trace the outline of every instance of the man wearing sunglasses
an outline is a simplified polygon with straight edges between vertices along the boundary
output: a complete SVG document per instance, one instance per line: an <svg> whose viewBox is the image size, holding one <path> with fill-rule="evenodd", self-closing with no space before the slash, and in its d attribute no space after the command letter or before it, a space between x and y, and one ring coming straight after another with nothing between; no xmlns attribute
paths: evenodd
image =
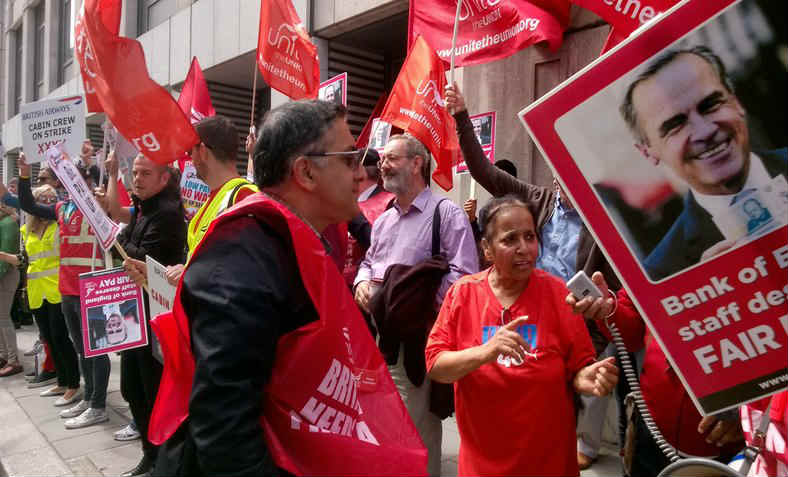
<svg viewBox="0 0 788 477"><path fill-rule="evenodd" d="M344 106L318 100L304 100L287 103L269 112L263 122L254 151L255 181L263 192L217 218L192 255L184 273L172 318L190 334L191 353L165 358L165 378L170 376L166 367L183 359L194 364L194 376L186 384L162 380L162 390L174 384L179 392L190 396L187 407L175 400L158 403L154 414L187 418L176 431L161 431L168 440L162 445L154 475L279 475L271 454L284 451L267 446L259 420L266 410L269 380L289 365L278 360L280 338L323 317L317 310L327 304L313 303L305 287L302 266L313 280L315 273L327 273L326 267L316 272L313 262L326 259L322 250L315 250L305 258L295 252L296 241L314 233L319 238L329 225L350 220L360 212L356 200L362 175L359 151L346 123ZM284 207L294 218L273 211ZM297 222L297 231L289 231L291 221ZM151 429L155 435L161 428L152 422ZM331 316L345 316L338 309Z"/></svg>

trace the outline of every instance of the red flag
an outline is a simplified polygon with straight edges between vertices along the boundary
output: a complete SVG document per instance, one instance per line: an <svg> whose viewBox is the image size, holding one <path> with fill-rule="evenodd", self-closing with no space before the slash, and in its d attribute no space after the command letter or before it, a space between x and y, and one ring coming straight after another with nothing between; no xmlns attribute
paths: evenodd
<svg viewBox="0 0 788 477"><path fill-rule="evenodd" d="M84 5L83 5L75 22L74 28L75 48L74 53L80 66L80 70L85 92L86 104L88 112L103 112L103 109L96 95L92 82L93 72L82 66L86 64L85 59L92 61L94 56L89 44L86 40L85 32L83 24L84 12ZM119 31L122 0L100 0L100 4L99 8L101 20L106 29L114 35L118 35Z"/></svg>
<svg viewBox="0 0 788 477"><path fill-rule="evenodd" d="M381 119L410 133L421 141L429 150L436 159L437 167L432 176L436 183L446 190L452 189L452 167L460 161L459 145L454 118L446 110L442 94L447 83L443 63L435 52L422 37L418 37L415 42L404 63L381 115Z"/></svg>
<svg viewBox="0 0 788 477"><path fill-rule="evenodd" d="M320 72L317 48L310 39L290 0L264 0L261 7L257 53L257 65L266 83L272 88L295 100L306 98L317 98L320 79Z"/></svg>
<svg viewBox="0 0 788 477"><path fill-rule="evenodd" d="M193 57L191 65L178 100L178 105L184 113L189 118L191 123L195 124L206 117L214 116L216 114L211 101L209 91L197 58Z"/></svg>
<svg viewBox="0 0 788 477"><path fill-rule="evenodd" d="M356 143L356 148L363 148L367 145L371 131L372 124L374 119L379 117L387 101L388 96L385 91L380 97L377 102L364 127L358 137Z"/></svg>
<svg viewBox="0 0 788 477"><path fill-rule="evenodd" d="M484 63L505 58L535 43L546 41L551 50L555 51L560 47L569 16L569 0L504 0L499 2L462 0L455 53L455 66L464 66ZM410 45L420 35L436 48L438 56L446 62L450 61L452 37L457 4L455 0L410 0L409 33Z"/></svg>
<svg viewBox="0 0 788 477"><path fill-rule="evenodd" d="M606 52L624 39L643 24L675 5L679 0L570 0L581 7L592 11L612 26L611 31L603 48L602 53Z"/></svg>
<svg viewBox="0 0 788 477"><path fill-rule="evenodd" d="M214 116L216 114L211 101L209 91L197 58L193 57L191 65L177 102L181 110L189 119L192 126L206 117ZM182 172L184 168L184 163L188 158L185 154L178 158L178 166Z"/></svg>
<svg viewBox="0 0 788 477"><path fill-rule="evenodd" d="M161 164L168 164L192 147L199 139L196 132L169 93L148 76L143 49L137 40L120 37L107 29L101 18L108 0L86 0L84 9L83 35L93 56L77 56L83 69L88 71L97 97L110 120L122 135L126 138L145 156Z"/></svg>

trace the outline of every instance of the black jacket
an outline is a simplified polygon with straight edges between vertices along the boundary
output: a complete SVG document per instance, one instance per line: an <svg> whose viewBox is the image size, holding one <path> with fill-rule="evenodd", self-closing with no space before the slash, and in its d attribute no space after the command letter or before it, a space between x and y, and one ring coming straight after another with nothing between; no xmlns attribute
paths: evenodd
<svg viewBox="0 0 788 477"><path fill-rule="evenodd" d="M143 201L133 195L132 199L135 209L129 224L118 234L117 241L132 259L144 260L147 254L163 265L171 265L183 263L187 229L185 214L181 202L179 189L168 186L156 195Z"/></svg>
<svg viewBox="0 0 788 477"><path fill-rule="evenodd" d="M248 216L242 216L225 223L204 239L184 273L181 301L190 323L191 341L196 367L189 407L189 418L160 449L154 475L211 475L234 476L280 475L284 472L275 467L264 441L261 420L264 389L272 373L277 342L281 336L317 319L318 315L303 285L288 231L279 231Z"/></svg>

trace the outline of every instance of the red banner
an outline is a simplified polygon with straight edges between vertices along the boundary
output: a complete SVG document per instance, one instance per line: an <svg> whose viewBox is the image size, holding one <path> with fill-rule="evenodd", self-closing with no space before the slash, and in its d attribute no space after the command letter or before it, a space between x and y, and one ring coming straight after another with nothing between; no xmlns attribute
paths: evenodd
<svg viewBox="0 0 788 477"><path fill-rule="evenodd" d="M446 109L442 94L447 83L443 63L424 38L418 37L415 42L402 67L382 114L381 119L412 134L426 146L435 158L438 166L432 176L436 183L447 191L452 188L452 168L461 160L455 122Z"/></svg>
<svg viewBox="0 0 788 477"><path fill-rule="evenodd" d="M631 0L570 0L575 4L586 9L590 10L599 16L617 30L624 38L639 27L659 14L664 12L677 3L679 0L641 0L637 1Z"/></svg>
<svg viewBox="0 0 788 477"><path fill-rule="evenodd" d="M320 72L317 48L312 42L290 0L270 0L262 2L257 51L257 65L265 81L270 87L279 91L294 100L317 97L320 78Z"/></svg>
<svg viewBox="0 0 788 477"><path fill-rule="evenodd" d="M191 124L195 124L206 117L214 116L216 114L211 101L209 91L197 58L193 57L191 65L177 102L180 108L189 119ZM189 157L185 154L178 158L178 165L181 171L183 171L185 162Z"/></svg>
<svg viewBox="0 0 788 477"><path fill-rule="evenodd" d="M564 30L568 24L569 0L544 0L538 1L510 0L495 1L485 0L462 0L455 54L455 66L463 66L484 63L505 58L529 46L542 41L547 41L549 48L554 51L560 47ZM451 43L457 4L455 0L410 0L409 41L411 45L420 34L428 43L436 48L438 56L446 62L450 61Z"/></svg>
<svg viewBox="0 0 788 477"><path fill-rule="evenodd" d="M595 13L611 25L611 30L602 51L603 54L625 39L630 34L642 25L658 15L664 12L676 4L679 0L644 0L640 1L624 0L572 0L572 3L589 10Z"/></svg>
<svg viewBox="0 0 788 477"><path fill-rule="evenodd" d="M110 120L122 135L147 157L156 162L164 164L170 163L199 141L196 132L169 93L148 76L143 50L138 41L121 37L106 28L103 18L116 2L101 0L86 0L82 25L83 41L88 43L84 51L93 54L77 55L82 69L89 75L97 97Z"/></svg>
<svg viewBox="0 0 788 477"><path fill-rule="evenodd" d="M96 95L92 82L93 73L84 67L87 61L93 61L94 56L89 44L86 40L85 32L83 24L84 12L84 4L77 18L74 27L75 49L75 55L80 66L80 70L85 92L86 104L88 112L103 112L103 109ZM122 0L101 0L99 7L100 17L105 28L114 35L118 35L120 22L121 8Z"/></svg>

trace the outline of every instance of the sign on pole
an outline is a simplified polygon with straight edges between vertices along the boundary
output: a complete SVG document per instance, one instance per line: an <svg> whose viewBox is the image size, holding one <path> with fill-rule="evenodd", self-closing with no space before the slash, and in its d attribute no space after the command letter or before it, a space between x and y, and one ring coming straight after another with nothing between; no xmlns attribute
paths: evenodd
<svg viewBox="0 0 788 477"><path fill-rule="evenodd" d="M187 220L191 219L207 200L211 192L209 187L198 177L196 169L192 161L187 159L184 164L180 182L181 196L186 214Z"/></svg>
<svg viewBox="0 0 788 477"><path fill-rule="evenodd" d="M347 106L347 73L345 72L341 74L320 83L318 94L318 99L329 101Z"/></svg>
<svg viewBox="0 0 788 477"><path fill-rule="evenodd" d="M122 267L95 272L80 274L80 297L84 348L86 358L148 345L146 320L141 289L133 282Z"/></svg>
<svg viewBox="0 0 788 477"><path fill-rule="evenodd" d="M768 101L768 90L785 86L776 78L774 83L756 69L773 60L757 56L759 49L740 41L735 52L730 41L743 26L753 32L744 42L775 37L762 17L745 24L758 8L754 2L741 9L743 2L686 0L525 109L519 115L614 268L702 415L713 414L788 388L788 313L788 225L788 149L782 121L773 121L785 112ZM759 88L767 97L754 103ZM778 129L768 129L772 121L779 124ZM732 85L745 78L739 89Z"/></svg>
<svg viewBox="0 0 788 477"><path fill-rule="evenodd" d="M40 101L21 105L20 110L21 114L22 142L25 153L26 160L29 164L43 162L46 158L46 152L50 147L61 144L70 157L78 157L82 144L86 137L85 120L85 111L81 95L60 99Z"/></svg>
<svg viewBox="0 0 788 477"><path fill-rule="evenodd" d="M491 163L495 163L495 143L496 121L496 111L469 116L473 126L474 132L485 155ZM464 160L457 165L457 173L467 172L468 168Z"/></svg>
<svg viewBox="0 0 788 477"><path fill-rule="evenodd" d="M118 225L111 220L99 205L76 166L58 146L53 146L47 152L47 163L50 169L54 172L69 194L71 198L88 221L103 250L107 251L112 245L120 229Z"/></svg>

